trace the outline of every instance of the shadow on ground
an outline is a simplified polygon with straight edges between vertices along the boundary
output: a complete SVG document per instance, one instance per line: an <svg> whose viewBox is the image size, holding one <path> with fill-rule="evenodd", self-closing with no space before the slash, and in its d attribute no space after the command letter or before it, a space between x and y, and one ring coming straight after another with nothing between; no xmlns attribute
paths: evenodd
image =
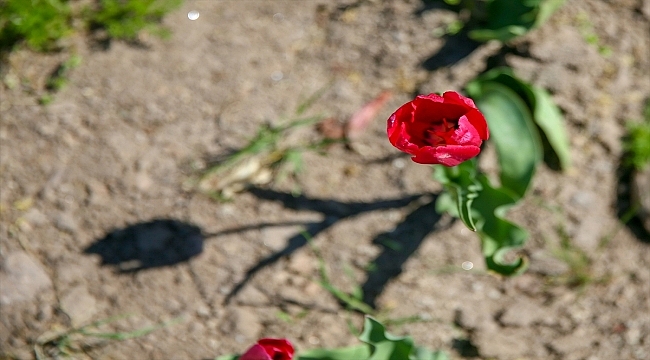
<svg viewBox="0 0 650 360"><path fill-rule="evenodd" d="M119 273L132 273L142 270L173 265L189 260L203 251L204 239L273 226L303 225L304 229L289 238L285 247L261 260L246 272L243 280L235 285L225 298L226 305L240 291L256 273L280 259L293 253L307 244L309 240L343 219L377 210L405 207L410 205L414 208L405 219L390 232L377 235L372 243L382 246L383 250L372 262L365 282L362 286L364 297L362 301L375 308L375 301L389 281L399 275L405 262L415 253L425 238L432 232L438 231L450 225L451 221L438 215L435 210L435 198L427 194L418 194L395 199L381 200L373 202L342 202L333 200L309 198L303 195L295 196L291 194L258 188L253 188L248 191L261 200L278 201L287 209L321 212L324 216L324 220L317 222L299 222L261 223L211 234L204 234L199 227L173 219L157 219L147 222L139 223L112 231L86 248L83 253L100 255L102 259L101 265L114 266Z"/></svg>
<svg viewBox="0 0 650 360"><path fill-rule="evenodd" d="M650 234L644 227L642 221L639 216L640 208L639 204L633 203L631 190L633 185L633 172L629 166L619 165L617 172L617 178L618 176L616 207L617 216L624 225L643 243L650 244ZM623 164L623 160L621 159L618 164Z"/></svg>
<svg viewBox="0 0 650 360"><path fill-rule="evenodd" d="M257 272L274 263L283 257L291 254L306 245L308 241L340 220L368 212L378 210L405 207L424 195L412 195L401 198L371 202L342 202L333 200L309 198L303 195L295 196L291 194L258 188L253 188L248 191L261 200L276 201L281 202L285 208L296 210L306 210L318 212L324 214L324 220L318 222L306 223L304 230L289 238L285 247L263 259L247 271L243 280L234 286L225 299L226 305L238 293ZM229 231L243 231L249 228Z"/></svg>
<svg viewBox="0 0 650 360"><path fill-rule="evenodd" d="M451 224L451 219L440 217L435 210L435 198L427 194L412 195L397 199L381 200L373 202L343 202L331 200L316 199L258 188L251 188L250 192L261 200L278 201L286 208L297 210L306 210L319 212L325 215L323 221L308 223L291 223L305 226L303 231L297 233L289 238L285 247L261 260L246 272L243 280L234 286L225 299L226 305L238 293L257 272L306 245L309 240L341 220L347 218L371 211L410 206L414 207L407 217L389 233L382 233L375 238L373 243L382 246L383 250L373 262L362 288L364 296L363 302L375 308L375 300L390 280L402 273L403 264L415 253L429 233L443 229ZM229 230L208 236L217 236L224 233L229 233L276 225L264 223L249 227Z"/></svg>
<svg viewBox="0 0 650 360"><path fill-rule="evenodd" d="M473 40L468 37L468 30L469 26L465 25L458 33L452 34L445 34L443 38L445 41L444 45L437 51L421 62L421 67L429 71L434 71L441 68L450 66L466 58L476 50L482 43ZM428 11L445 10L449 11L460 12L461 8L457 6L450 5L441 0L436 1L430 0L423 0L420 8L416 11L414 15L421 16Z"/></svg>
<svg viewBox="0 0 650 360"><path fill-rule="evenodd" d="M361 287L364 295L363 302L375 308L375 301L389 281L399 275L405 262L415 253L425 239L430 233L442 230L451 224L451 219L447 217L441 217L435 210L435 198L423 197L418 205L393 231L376 236L372 243L383 246L383 250L372 263L365 282Z"/></svg>
<svg viewBox="0 0 650 360"><path fill-rule="evenodd" d="M425 69L429 71L434 71L443 67L450 66L464 59L474 52L474 51L482 44L471 39L467 35L467 31L462 31L456 34L445 36L445 42L441 49L424 60L421 65Z"/></svg>
<svg viewBox="0 0 650 360"><path fill-rule="evenodd" d="M169 266L186 261L202 252L203 248L204 237L199 227L173 219L157 219L147 222L139 223L109 232L104 238L98 240L85 249L83 253L100 255L102 259L101 265L114 266L119 273L129 273L152 268Z"/></svg>

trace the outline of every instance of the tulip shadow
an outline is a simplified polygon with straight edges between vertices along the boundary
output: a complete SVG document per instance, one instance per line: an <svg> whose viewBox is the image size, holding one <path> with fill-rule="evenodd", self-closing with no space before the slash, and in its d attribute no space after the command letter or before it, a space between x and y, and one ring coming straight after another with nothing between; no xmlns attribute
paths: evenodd
<svg viewBox="0 0 650 360"><path fill-rule="evenodd" d="M466 58L479 47L482 43L473 40L468 37L467 25L458 32L454 34L446 34L442 37L445 41L444 45L437 51L421 62L421 67L429 71L434 71L444 67L450 66ZM457 5L449 5L441 0L423 0L420 8L414 12L414 15L420 17L425 13L429 11L440 10L447 10L459 12L461 8Z"/></svg>
<svg viewBox="0 0 650 360"><path fill-rule="evenodd" d="M113 230L83 250L85 254L96 254L101 256L101 266L114 266L118 273L132 273L147 269L170 266L186 261L198 255L203 251L204 235L199 227L181 221L170 219L155 219L150 221L138 223L119 229Z"/></svg>
<svg viewBox="0 0 650 360"><path fill-rule="evenodd" d="M455 34L444 36L445 42L443 46L439 50L421 62L421 67L429 71L434 71L444 67L450 66L464 59L474 52L482 43L473 40L468 37L466 29Z"/></svg>
<svg viewBox="0 0 650 360"><path fill-rule="evenodd" d="M236 284L224 299L224 304L228 304L234 296L238 294L253 277L261 270L305 246L309 240L341 220L367 212L378 210L403 207L423 196L421 195L412 195L397 199L381 200L374 202L343 202L332 200L310 198L303 195L295 196L291 194L253 187L247 191L262 200L275 201L281 202L285 208L296 210L306 210L318 212L324 214L324 220L318 222L306 223L304 231L298 233L288 239L287 244L284 248L264 258L246 272L242 281ZM244 231L245 229L238 229L228 230L229 232Z"/></svg>
<svg viewBox="0 0 650 360"><path fill-rule="evenodd" d="M420 202L420 206L413 210L402 222L397 225L393 231L377 235L372 242L383 247L382 252L372 261L368 271L365 283L361 287L363 294L363 302L376 309L376 299L382 292L389 281L401 274L403 265L417 250L425 239L430 233L440 231L452 225L452 219L438 214L435 209L436 198L423 197Z"/></svg>

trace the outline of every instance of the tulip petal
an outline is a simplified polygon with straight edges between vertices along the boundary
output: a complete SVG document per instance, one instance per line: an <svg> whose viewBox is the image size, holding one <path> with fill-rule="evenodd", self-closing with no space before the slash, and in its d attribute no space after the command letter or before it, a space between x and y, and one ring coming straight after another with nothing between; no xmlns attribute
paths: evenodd
<svg viewBox="0 0 650 360"><path fill-rule="evenodd" d="M463 105L464 106L468 106L475 109L477 108L475 104L472 99L465 97L454 91L448 91L443 94L444 102L446 103Z"/></svg>
<svg viewBox="0 0 650 360"><path fill-rule="evenodd" d="M433 93L431 93L427 95L419 95L415 98L417 99L420 98L428 100L435 102L439 102L440 103L444 102L444 100L443 96Z"/></svg>
<svg viewBox="0 0 650 360"><path fill-rule="evenodd" d="M449 104L436 101L432 101L428 98L418 97L414 102L416 108L413 115L413 123L426 126L428 124L435 123L443 120L441 119L455 120L466 113L468 109L464 106L459 104Z"/></svg>
<svg viewBox="0 0 650 360"><path fill-rule="evenodd" d="M482 140L488 140L489 136L489 131L487 123L485 118L479 110L470 110L466 115L468 120L477 131L479 135Z"/></svg>
<svg viewBox="0 0 650 360"><path fill-rule="evenodd" d="M286 339L266 338L258 340L258 344L262 346L265 350L271 357L274 360L290 360L293 358L294 350L293 345Z"/></svg>
<svg viewBox="0 0 650 360"><path fill-rule="evenodd" d="M481 149L477 146L447 145L449 146L429 147L422 147L412 159L414 162L424 164L441 164L447 166L455 166L465 161L478 155Z"/></svg>
<svg viewBox="0 0 650 360"><path fill-rule="evenodd" d="M258 344L256 344L249 348L246 352L240 356L239 360L273 360L269 354L268 354L263 346Z"/></svg>
<svg viewBox="0 0 650 360"><path fill-rule="evenodd" d="M451 137L454 142L459 145L471 145L479 147L481 145L482 141L476 128L471 124L466 116L462 116L459 120L458 124L458 128Z"/></svg>
<svg viewBox="0 0 650 360"><path fill-rule="evenodd" d="M395 131L402 131L401 124L404 123L405 119L412 119L415 107L412 101L403 105L396 111L391 115L387 123L387 129L388 137L392 138Z"/></svg>
<svg viewBox="0 0 650 360"><path fill-rule="evenodd" d="M389 136L389 140L393 146L402 151L412 154L418 150L419 146L413 143L409 134L407 133L406 128L407 125L394 119L395 115L393 115L389 121L389 128L388 132Z"/></svg>

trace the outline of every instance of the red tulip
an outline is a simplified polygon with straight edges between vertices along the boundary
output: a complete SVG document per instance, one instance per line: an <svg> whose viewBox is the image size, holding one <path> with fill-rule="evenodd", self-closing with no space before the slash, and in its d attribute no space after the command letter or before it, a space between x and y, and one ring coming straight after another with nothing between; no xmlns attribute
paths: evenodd
<svg viewBox="0 0 650 360"><path fill-rule="evenodd" d="M239 358L239 360L292 360L294 352L293 345L286 339L282 339L262 338L242 355Z"/></svg>
<svg viewBox="0 0 650 360"><path fill-rule="evenodd" d="M472 100L452 91L448 91L441 96L436 94L422 95L400 107L397 111L390 116L387 123L387 132L389 140L396 148L411 155L414 162L425 164L441 164L447 166L455 166L479 154L482 141L488 139L489 132L485 118L477 108Z"/></svg>

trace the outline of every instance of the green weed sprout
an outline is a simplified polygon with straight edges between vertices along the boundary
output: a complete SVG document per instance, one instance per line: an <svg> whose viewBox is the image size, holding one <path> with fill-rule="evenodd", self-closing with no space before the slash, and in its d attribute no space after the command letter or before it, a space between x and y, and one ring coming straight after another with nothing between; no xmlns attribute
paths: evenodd
<svg viewBox="0 0 650 360"><path fill-rule="evenodd" d="M337 140L323 138L316 141L297 144L285 144L284 141L293 130L303 127L313 125L323 120L324 116L304 116L304 114L323 93L327 86L317 91L298 106L295 112L296 119L291 120L279 125L266 124L259 127L256 136L250 139L246 145L230 154L221 161L212 164L197 177L186 182L186 188L195 188L217 200L229 200L236 193L243 190L251 185L260 185L269 183L275 180L279 181L289 176L293 176L302 170L302 154L307 151L322 151Z"/></svg>
<svg viewBox="0 0 650 360"><path fill-rule="evenodd" d="M38 51L49 51L57 49L59 40L71 34L73 30L71 23L71 11L66 0L0 0L0 51L9 51L22 40L32 49Z"/></svg>
<svg viewBox="0 0 650 360"><path fill-rule="evenodd" d="M95 10L86 9L86 16L90 25L91 29L104 29L107 31L109 38L120 39L131 41L136 40L138 35L142 30L146 30L163 38L169 36L169 30L159 24L164 16L171 11L177 8L182 4L182 0L101 0L99 5Z"/></svg>
<svg viewBox="0 0 650 360"><path fill-rule="evenodd" d="M84 344L85 341L92 339L102 341L122 341L134 338L145 336L157 330L179 322L180 318L175 319L155 325L128 332L100 332L96 330L105 325L127 317L122 315L99 320L87 325L58 332L46 333L38 338L34 346L34 354L37 360L50 358L69 357L78 353L88 351L99 344Z"/></svg>
<svg viewBox="0 0 650 360"><path fill-rule="evenodd" d="M39 101L42 105L46 105L50 103L54 100L54 93L55 93L63 89L68 84L70 73L72 70L80 65L82 60L80 56L76 55L71 55L68 59L63 62L52 74L48 79L46 83L46 89L49 90L40 97Z"/></svg>
<svg viewBox="0 0 650 360"><path fill-rule="evenodd" d="M644 171L650 164L650 99L646 104L644 111L644 119L639 122L628 122L627 127L628 135L624 142L624 147L626 154L625 161L625 165L633 168L638 171Z"/></svg>

